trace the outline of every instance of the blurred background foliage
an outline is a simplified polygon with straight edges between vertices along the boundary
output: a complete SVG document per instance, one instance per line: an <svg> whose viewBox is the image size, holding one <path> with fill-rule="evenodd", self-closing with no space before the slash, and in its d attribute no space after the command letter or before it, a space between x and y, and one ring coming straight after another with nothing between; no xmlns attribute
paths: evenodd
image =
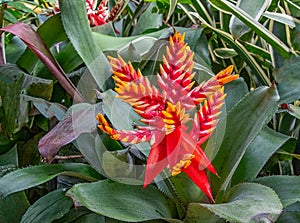
<svg viewBox="0 0 300 223"><path fill-rule="evenodd" d="M1 45L0 62L0 223L19 222L158 222L300 222L299 194L300 157L299 123L300 115L300 58L300 2L296 0L230 0L184 0L138 1L134 0L108 1L108 9L115 17L101 26L89 27L85 0L59 0L60 13L54 10L57 5L57 1L43 0L36 1L4 0L0 2ZM211 157L220 177L210 176L213 191L217 204L211 204L199 190L184 174L159 181L143 190L141 184L149 145L124 145L97 131L95 116L98 112L105 114L116 128L130 129L139 118L131 109L126 118L118 113L129 110L129 105L114 99L113 82L110 77L110 68L106 57L119 55L140 69L145 76L157 74L169 36L175 31L186 32L186 41L195 53L195 80L199 83L232 64L241 78L226 86L226 106L217 130L206 145L205 151ZM137 185L125 184L134 180Z"/></svg>

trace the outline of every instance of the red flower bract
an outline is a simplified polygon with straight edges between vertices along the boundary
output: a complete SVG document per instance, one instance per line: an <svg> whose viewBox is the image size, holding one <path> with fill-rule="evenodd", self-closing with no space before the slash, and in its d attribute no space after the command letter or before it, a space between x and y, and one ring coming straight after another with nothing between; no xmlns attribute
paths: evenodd
<svg viewBox="0 0 300 223"><path fill-rule="evenodd" d="M163 58L163 62L160 67L160 72L157 76L159 89L150 82L147 77L143 76L139 70L135 70L131 64L124 61L121 57L115 58L109 57L116 86L115 90L118 94L117 97L130 104L133 108L142 118L140 121L145 124L133 130L116 130L111 127L102 114L98 114L97 119L99 123L98 127L104 132L110 135L113 139L132 144L150 141L151 149L147 161L144 184L145 188L165 167L169 168L173 176L185 172L202 191L213 201L213 198L209 181L205 169L216 175L215 169L201 147L201 146L210 136L216 127L220 113L225 97L223 84L227 83L238 78L238 75L232 75L233 65L227 68L208 80L193 88L194 83L193 78L195 74L193 73L194 63L193 59L194 55L187 44L184 43L184 35L177 33L170 37L170 42L166 49L166 54ZM196 109L196 113L192 119L187 111L192 109Z"/></svg>

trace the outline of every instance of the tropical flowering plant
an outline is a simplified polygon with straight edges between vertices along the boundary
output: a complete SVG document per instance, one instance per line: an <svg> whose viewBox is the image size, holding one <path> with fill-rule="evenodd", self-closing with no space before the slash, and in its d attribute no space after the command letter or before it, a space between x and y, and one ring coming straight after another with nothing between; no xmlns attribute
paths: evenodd
<svg viewBox="0 0 300 223"><path fill-rule="evenodd" d="M150 83L149 79L141 74L140 70L136 71L133 67L131 63L126 63L119 55L118 59L110 57L110 63L112 67L116 86L115 90L118 94L117 97L130 104L133 108L143 119L139 120L147 126L143 125L136 126L137 130L116 130L112 128L102 114L98 114L97 119L99 123L98 127L114 139L127 143L135 144L142 142L150 142L151 148L148 158L145 175L144 188L166 167L168 166L173 177L183 171L187 174L204 193L213 201L213 197L208 178L204 169L207 169L214 174L217 174L215 169L201 148L202 144L206 141L213 132L216 127L221 110L225 97L224 89L223 85L238 78L238 75L231 75L234 67L230 66L207 81L193 88L194 83L193 78L195 74L193 70L194 65L193 54L188 45L184 43L184 36L177 32L170 39L170 43L166 50L166 54L163 58L163 63L160 67L160 72L158 76L158 85L160 90L154 85ZM188 111L195 108L198 110L192 119ZM187 127L190 121L192 128Z"/></svg>
<svg viewBox="0 0 300 223"><path fill-rule="evenodd" d="M42 20L35 20L46 15L36 15L34 10L29 11L18 3L27 1L4 1L1 5L0 21L5 25L0 30L6 41L0 44L0 222L26 222L30 223L51 222L217 222L299 222L300 202L298 150L300 110L299 106L300 80L297 72L300 68L299 53L299 4L295 1L252 0L249 7L249 0L167 1L145 2L129 1L59 0L59 13ZM110 20L110 14L114 15L114 5L122 6L123 14L118 13L118 21ZM48 7L49 1L31 1L32 6ZM18 17L27 23L15 23ZM115 26L119 32L116 36Z"/></svg>
<svg viewBox="0 0 300 223"><path fill-rule="evenodd" d="M116 18L122 5L121 1L116 4L112 9L111 12L108 8L108 0L104 0L99 3L99 6L97 0L86 0L86 8L87 12L86 12L90 26L92 27L101 25L105 24L110 21L114 21ZM54 13L59 13L60 11L59 3L58 1L54 3L54 5L53 9Z"/></svg>

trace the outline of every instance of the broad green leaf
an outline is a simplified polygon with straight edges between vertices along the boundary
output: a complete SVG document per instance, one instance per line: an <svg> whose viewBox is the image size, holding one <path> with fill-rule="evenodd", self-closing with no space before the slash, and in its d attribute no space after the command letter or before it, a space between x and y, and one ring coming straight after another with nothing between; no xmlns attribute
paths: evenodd
<svg viewBox="0 0 300 223"><path fill-rule="evenodd" d="M14 146L14 147L4 154L0 155L0 166L9 165L9 164L11 165L15 165L13 166L18 167L19 163L18 165L18 156L17 145Z"/></svg>
<svg viewBox="0 0 300 223"><path fill-rule="evenodd" d="M284 211L279 218L276 223L298 223L300 219L300 212L291 211L293 212Z"/></svg>
<svg viewBox="0 0 300 223"><path fill-rule="evenodd" d="M28 112L27 104L25 103L22 104L21 96L20 95L23 89L23 85L24 79L25 74L21 70L17 69L14 65L5 65L0 67L0 74L3 78L0 79L0 94L2 97L2 104L4 112L4 119L2 123L2 127L5 133L10 137L11 137L13 133L17 132L28 120L28 116L27 112Z"/></svg>
<svg viewBox="0 0 300 223"><path fill-rule="evenodd" d="M298 72L300 69L300 59L298 58L293 58L290 60L286 61L283 67L282 67L274 73L275 78L278 84L278 90L280 97L280 103L290 103L294 101L299 99L300 91L300 78L298 74Z"/></svg>
<svg viewBox="0 0 300 223"><path fill-rule="evenodd" d="M92 213L87 209L83 207L77 207L75 208L74 208L67 213L61 218L53 221L53 223L74 223L72 222L77 221L79 223L80 218L90 214ZM94 214L93 212L92 214ZM89 223L88 221L87 223Z"/></svg>
<svg viewBox="0 0 300 223"><path fill-rule="evenodd" d="M95 82L100 89L103 90L106 88L105 85L106 80L110 77L110 67L108 61L103 53L101 48L96 44L91 31L86 13L86 5L85 1L81 0L59 0L60 5L62 22L66 33L68 36L75 49L82 59L88 68Z"/></svg>
<svg viewBox="0 0 300 223"><path fill-rule="evenodd" d="M101 94L101 97L103 101L103 110L105 114L109 117L109 119L114 127L118 129L122 129L126 130L133 129L133 125L132 127L133 122L137 122L140 118L140 116L135 112L134 111L130 105L115 97L117 93L111 90L109 90Z"/></svg>
<svg viewBox="0 0 300 223"><path fill-rule="evenodd" d="M243 79L244 78L240 78L236 80L225 85L225 91L226 95L227 95L225 99L226 111L230 111L245 95L249 92L248 87L246 83Z"/></svg>
<svg viewBox="0 0 300 223"><path fill-rule="evenodd" d="M201 222L210 223L225 223L225 220L217 216L217 215L210 211L205 207L201 206L201 204L199 203L190 203L188 207L186 216L184 220L185 223L203 223Z"/></svg>
<svg viewBox="0 0 300 223"><path fill-rule="evenodd" d="M142 49L143 41L144 40L152 44L158 38L166 32L167 32L167 29L163 29L152 33L148 33L143 35L132 36L126 37L115 37L102 34L98 33L93 33L93 36L97 45L104 51L116 51L129 46L129 44L133 44L137 49L141 49L142 50L138 50L141 54L145 52L146 51ZM137 44L141 45L140 46L139 48L136 44ZM149 46L145 46L143 47L150 48Z"/></svg>
<svg viewBox="0 0 300 223"><path fill-rule="evenodd" d="M259 20L264 12L269 6L271 2L271 0L254 0L250 1L244 0L238 0L236 5L237 7L245 12L250 16L256 21L260 21ZM238 39L250 30L248 26L235 16L233 15L231 18L229 26L230 27L230 31L235 39Z"/></svg>
<svg viewBox="0 0 300 223"><path fill-rule="evenodd" d="M91 214L87 214L82 216L77 219L76 218L76 223L89 223L93 222L102 223L108 223L105 219L105 217L101 215L93 213L89 213Z"/></svg>
<svg viewBox="0 0 300 223"><path fill-rule="evenodd" d="M131 35L133 35L144 34L142 33L149 29L158 29L161 25L162 27L162 21L163 19L162 14L157 13L153 12L154 7L156 7L154 3L150 3L150 4L146 10L147 11L144 11L138 20L136 25L135 25Z"/></svg>
<svg viewBox="0 0 300 223"><path fill-rule="evenodd" d="M103 175L105 175L105 173L103 170L102 165L100 161L99 155L97 153L97 145L95 141L96 141L97 135L98 134L97 131L93 131L95 132L88 133L84 133L79 135L79 136L74 143L76 147L81 153L84 157L95 170Z"/></svg>
<svg viewBox="0 0 300 223"><path fill-rule="evenodd" d="M28 167L21 169L16 170L0 178L0 199L2 199L8 195L17 192L39 185L48 181L61 174L69 175L84 179L90 181L94 181L100 178L100 175L92 168L88 165L79 163L63 163L65 164L60 164L44 165Z"/></svg>
<svg viewBox="0 0 300 223"><path fill-rule="evenodd" d="M275 222L281 213L283 207L277 195L271 188L255 183L244 183L233 187L226 193L224 203L212 204L195 204L206 208L220 217L230 222L236 222L240 223L251 222L253 223L258 222L269 222L267 221Z"/></svg>
<svg viewBox="0 0 300 223"><path fill-rule="evenodd" d="M296 202L300 202L300 190L299 183L300 185L300 180L299 176L285 176L280 175L276 176L273 176L261 177L254 180L254 182L262 184L271 187L278 195L284 207L286 207Z"/></svg>
<svg viewBox="0 0 300 223"><path fill-rule="evenodd" d="M233 14L234 15L248 26L260 36L264 39L273 47L278 50L279 53L283 56L288 58L290 55L290 50L285 44L266 28L242 10L237 7L228 1L224 0L209 0L214 6L228 12Z"/></svg>
<svg viewBox="0 0 300 223"><path fill-rule="evenodd" d="M26 94L34 97L38 97L42 99L49 100L47 101L51 100L51 99L53 92L53 81L29 75L25 75L25 77L22 88L26 89Z"/></svg>
<svg viewBox="0 0 300 223"><path fill-rule="evenodd" d="M105 180L94 183L78 184L72 187L67 193L79 206L84 206L92 211L105 216L124 221L132 221L136 222L157 219L171 218L173 216L174 204L162 193L152 186L143 189L141 185L136 186L117 183Z"/></svg>
<svg viewBox="0 0 300 223"><path fill-rule="evenodd" d="M263 167L272 155L286 142L292 137L284 135L271 129L267 127L261 131L251 143L248 147L233 177L232 182L234 184L238 184L238 183L254 179L259 173Z"/></svg>
<svg viewBox="0 0 300 223"><path fill-rule="evenodd" d="M60 218L70 210L73 205L73 204L72 200L68 197L65 196L66 191L60 190L56 190L51 192L37 200L34 204L30 206L24 215L22 216L21 223L38 223L42 222L45 223L49 223L54 222L52 221Z"/></svg>
<svg viewBox="0 0 300 223"><path fill-rule="evenodd" d="M195 184L185 173L180 173L182 174L177 175L174 177L170 177L170 181L173 182L176 192L180 198L186 205L192 202L200 202L204 195Z"/></svg>
<svg viewBox="0 0 300 223"><path fill-rule="evenodd" d="M225 59L229 59L234 57L238 55L235 50L228 48L217 48L216 50L215 48L213 52L216 53L214 54L220 58Z"/></svg>
<svg viewBox="0 0 300 223"><path fill-rule="evenodd" d="M15 36L10 41L6 46L5 52L6 54L6 59L7 63L16 63L16 62L21 56L24 52L26 48L26 45L19 38Z"/></svg>
<svg viewBox="0 0 300 223"><path fill-rule="evenodd" d="M237 168L248 147L252 142L261 130L271 118L277 108L279 98L275 85L271 87L264 87L258 88L248 94L234 107L228 112L226 120L222 120L221 122L226 121L226 126L224 138L220 148L214 160L212 161L220 177L221 178L212 178L212 183L215 194L220 190L224 190L228 187Z"/></svg>
<svg viewBox="0 0 300 223"><path fill-rule="evenodd" d="M1 223L20 223L21 218L22 216L26 211L30 205L24 192L20 192L18 193L12 194L0 200L0 215ZM9 183L12 184L12 182ZM10 187L10 185L7 186Z"/></svg>
<svg viewBox="0 0 300 223"><path fill-rule="evenodd" d="M292 28L295 28L296 26L295 22L295 18L289 15L281 13L270 12L266 12L262 15L265 17L270 19L281 23L289 26Z"/></svg>

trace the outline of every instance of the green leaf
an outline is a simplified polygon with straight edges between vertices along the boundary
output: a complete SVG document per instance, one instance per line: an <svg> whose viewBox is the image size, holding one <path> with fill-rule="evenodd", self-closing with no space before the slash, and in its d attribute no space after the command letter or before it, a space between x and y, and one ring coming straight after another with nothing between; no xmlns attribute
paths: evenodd
<svg viewBox="0 0 300 223"><path fill-rule="evenodd" d="M197 18L202 22L210 29L217 33L217 35L228 43L229 46L236 51L241 58L245 60L247 64L257 76L259 78L260 78L263 83L269 85L267 86L271 86L271 83L268 77L265 73L261 67L256 61L252 55L248 52L243 43L239 42L238 40L234 40L232 36L229 34L206 23L201 17L197 16L196 18Z"/></svg>
<svg viewBox="0 0 300 223"><path fill-rule="evenodd" d="M286 207L296 202L300 202L300 190L299 183L300 185L300 180L299 176L283 176L279 175L281 176L270 176L258 178L253 181L261 184L271 187L278 195L284 207Z"/></svg>
<svg viewBox="0 0 300 223"><path fill-rule="evenodd" d="M5 132L1 132L0 135L0 154L3 154L7 152L15 145L15 141L12 139L8 138L6 134L3 133Z"/></svg>
<svg viewBox="0 0 300 223"><path fill-rule="evenodd" d="M22 216L26 211L30 205L24 192L20 192L18 193L12 194L0 200L0 215L1 223L20 223L21 218ZM9 183L12 184L12 182ZM8 187L10 186L9 184Z"/></svg>
<svg viewBox="0 0 300 223"><path fill-rule="evenodd" d="M36 31L31 28L28 24L22 23L17 23L5 27L0 29L2 34L2 32L9 32L17 36L24 41L28 48L34 52L56 78L63 88L73 97L75 101L80 102L84 101L80 93L64 72L49 49L41 38Z"/></svg>
<svg viewBox="0 0 300 223"><path fill-rule="evenodd" d="M232 49L228 48L218 48L213 50L214 54L220 58L225 59L229 59L234 57L238 55L236 51Z"/></svg>
<svg viewBox="0 0 300 223"><path fill-rule="evenodd" d="M289 103L299 99L300 91L300 78L298 74L298 72L300 69L300 58L296 57L286 61L283 67L282 67L274 73L275 78L278 84L278 90L280 97L280 103Z"/></svg>
<svg viewBox="0 0 300 223"><path fill-rule="evenodd" d="M6 55L6 59L7 63L16 63L17 61L21 56L24 52L26 48L26 46L17 36L13 37L7 45L5 51Z"/></svg>
<svg viewBox="0 0 300 223"><path fill-rule="evenodd" d="M37 32L42 39L49 48L56 43L63 41L67 39L67 37L64 31L61 21L60 14L54 16L52 16L43 23L37 30ZM24 69L30 74L34 67L38 60L38 59L33 52L29 49L27 49L22 56L18 59L17 64Z"/></svg>
<svg viewBox="0 0 300 223"><path fill-rule="evenodd" d="M271 0L263 0L265 1L259 0L254 0L250 1L244 0L238 0L236 6L240 9L247 13L250 16L256 21L260 21L259 20L264 12L269 6L271 2ZM230 22L229 27L230 25L230 31L235 39L238 39L250 30L248 26L235 16L232 16Z"/></svg>
<svg viewBox="0 0 300 223"><path fill-rule="evenodd" d="M225 100L226 110L229 111L248 93L249 93L248 87L246 83L243 78L240 78L236 80L225 85L225 92L227 96L226 96Z"/></svg>
<svg viewBox="0 0 300 223"><path fill-rule="evenodd" d="M85 1L79 0L60 0L59 2L61 11L61 15L62 21L65 31L69 38L75 49L82 59L88 68L92 76L98 87L102 90L106 89L105 84L106 80L110 77L110 67L108 62L100 47L96 44L92 34L86 14L86 5Z"/></svg>
<svg viewBox="0 0 300 223"><path fill-rule="evenodd" d="M23 86L26 90L26 94L34 97L38 97L46 100L50 100L52 96L53 90L53 81L51 80L44 79L37 77L35 77L30 75L26 75L24 81Z"/></svg>
<svg viewBox="0 0 300 223"><path fill-rule="evenodd" d="M155 29L159 28L162 24L162 18L163 20L162 14L152 12L154 11L152 10L156 7L154 3L150 3L150 4L146 10L147 11L144 11L138 20L136 26L135 25L131 35L133 35L144 34L142 33L149 29Z"/></svg>
<svg viewBox="0 0 300 223"><path fill-rule="evenodd" d="M74 201L81 206L85 206L92 211L105 216L124 221L134 221L134 222L151 220L156 219L170 218L173 216L174 204L162 193L155 188L150 186L144 189L143 189L141 185L135 186L117 183L106 180L94 183L84 184L78 184L72 187L67 193L68 196L71 196Z"/></svg>
<svg viewBox="0 0 300 223"><path fill-rule="evenodd" d="M267 127L261 131L251 143L248 147L236 171L233 176L232 183L235 184L245 181L251 180L255 178L272 155L286 142L292 137L284 135L271 129Z"/></svg>
<svg viewBox="0 0 300 223"><path fill-rule="evenodd" d="M22 216L21 223L38 223L42 222L45 223L49 223L54 222L52 221L60 218L70 210L73 205L73 204L72 200L68 197L65 196L65 191L61 190L56 190L51 192L37 200L34 204L30 206L24 215Z"/></svg>
<svg viewBox="0 0 300 223"><path fill-rule="evenodd" d="M220 217L230 222L240 222L238 223L251 222L253 223L258 222L275 222L279 216L282 210L282 205L277 195L271 188L255 183L244 183L236 186L232 188L226 193L224 203L218 204L195 204L206 208Z"/></svg>
<svg viewBox="0 0 300 223"><path fill-rule="evenodd" d="M300 107L296 106L292 104L291 104L289 105L288 106L288 110L287 110L289 114L297 118L298 119L300 119Z"/></svg>
<svg viewBox="0 0 300 223"><path fill-rule="evenodd" d="M224 0L209 0L213 5L234 15L248 26L260 36L264 39L273 47L278 50L278 51L282 56L286 57L290 57L290 50L285 44L266 28L242 10L237 7L228 1Z"/></svg>
<svg viewBox="0 0 300 223"><path fill-rule="evenodd" d="M240 162L248 147L260 131L266 124L269 121L276 110L279 98L275 85L271 87L264 87L258 88L248 94L234 107L228 112L227 119L223 119L221 122L226 121L226 126L224 138L220 148L213 162L214 165L221 178L212 178L213 189L214 189L215 194L219 189L226 190Z"/></svg>
<svg viewBox="0 0 300 223"><path fill-rule="evenodd" d="M289 15L281 13L271 12L265 12L264 15L264 17L268 18L272 20L276 21L289 26L292 28L295 28L296 26L295 22L295 18Z"/></svg>
<svg viewBox="0 0 300 223"><path fill-rule="evenodd" d="M52 103L41 98L32 97L30 96L24 95L25 102L26 101L30 101L41 114L45 117L49 119L53 117L55 117L59 120L62 120L66 112L67 108L64 106L58 103Z"/></svg>
<svg viewBox="0 0 300 223"><path fill-rule="evenodd" d="M151 46L161 35L167 31L168 30L164 29L162 30L151 33L149 33L142 35L133 36L127 37L115 37L102 34L98 33L93 33L93 36L97 45L99 45L103 51L115 51L122 50L123 48L127 48L131 43L135 47L140 54L142 54L146 52L143 48L143 40L147 41L147 45Z"/></svg>
<svg viewBox="0 0 300 223"><path fill-rule="evenodd" d="M100 177L98 173L92 168L88 165L79 163L63 163L65 164L60 164L44 165L28 167L14 171L0 178L0 199L5 197L10 194L30 188L39 185L48 181L61 174L64 174L74 176L91 181L94 181Z"/></svg>
<svg viewBox="0 0 300 223"><path fill-rule="evenodd" d="M79 223L80 222L80 218L90 214L92 213L87 209L83 207L77 207L75 208L74 208L67 213L61 218L54 221L52 222L55 223L74 223L75 221ZM92 214L94 214L93 212ZM96 220L95 222L97 222ZM87 223L89 223L88 221Z"/></svg>
<svg viewBox="0 0 300 223"><path fill-rule="evenodd" d="M0 67L0 74L3 78L0 79L0 95L2 95L2 104L4 112L4 120L2 124L2 127L5 133L11 138L13 133L18 131L28 120L28 114L27 116L28 109L26 103L21 103L22 101L20 95L23 88L24 77L25 75L23 72L13 65L5 65Z"/></svg>
<svg viewBox="0 0 300 223"><path fill-rule="evenodd" d="M206 208L202 206L198 203L190 203L188 207L186 217L184 220L184 222L189 223L204 223L202 222L209 223L225 223L225 220L217 216L217 215L210 211Z"/></svg>
<svg viewBox="0 0 300 223"><path fill-rule="evenodd" d="M165 23L166 21L166 24L174 12L177 4L177 0L170 0L169 3L170 7L169 5L169 9Z"/></svg>

